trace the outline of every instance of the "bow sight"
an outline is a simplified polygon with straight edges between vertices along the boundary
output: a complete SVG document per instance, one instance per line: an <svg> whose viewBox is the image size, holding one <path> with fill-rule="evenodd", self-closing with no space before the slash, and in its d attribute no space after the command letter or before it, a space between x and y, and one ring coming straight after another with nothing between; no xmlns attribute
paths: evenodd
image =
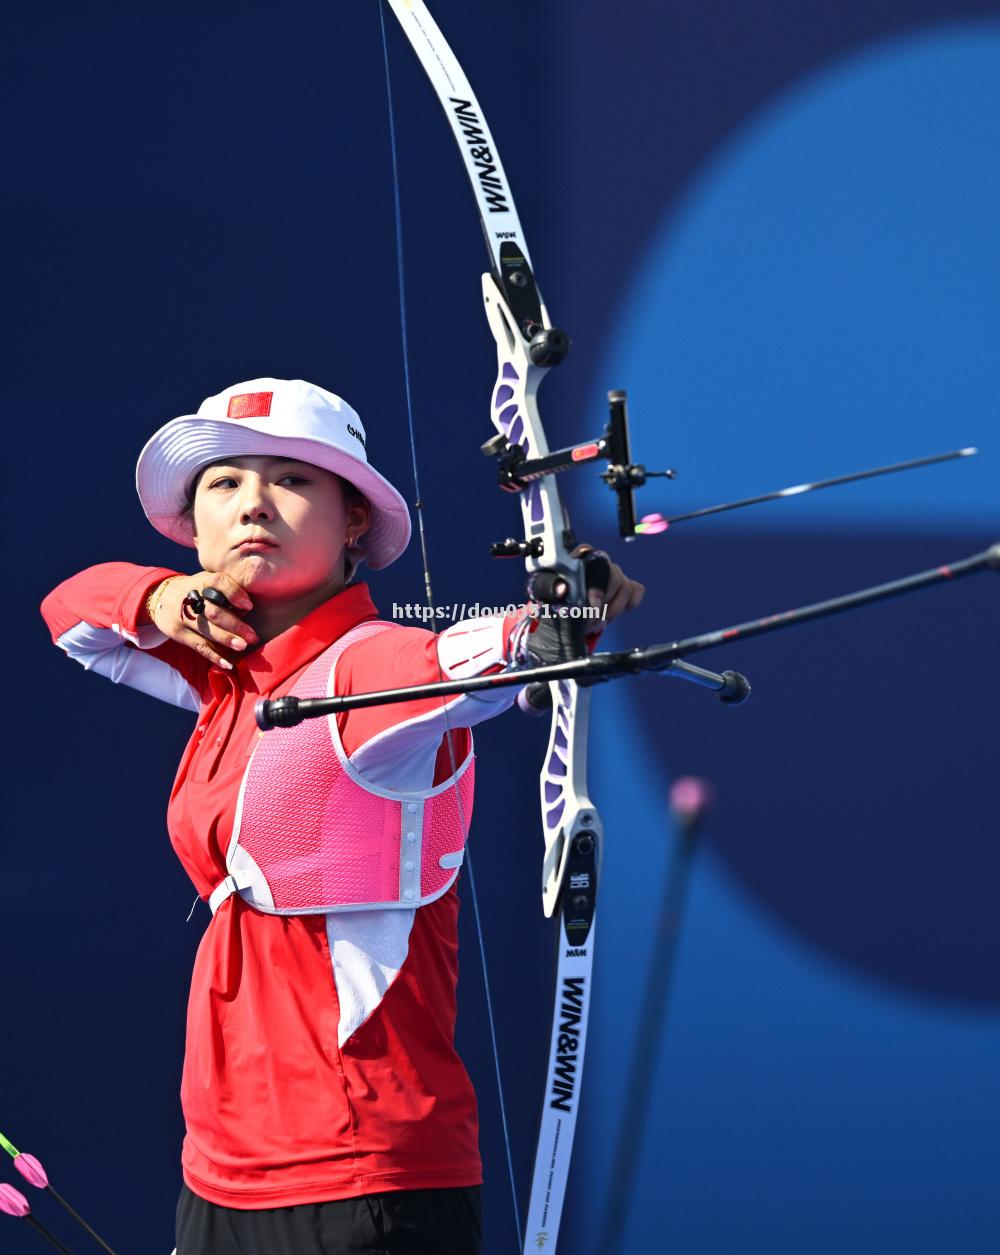
<svg viewBox="0 0 1000 1255"><path fill-rule="evenodd" d="M617 495L619 534L628 541L638 535L635 508L634 491L652 477L677 478L676 470L648 471L644 465L632 462L627 413L627 393L615 390L608 393L610 412L609 421L601 437L549 453L539 458L528 458L520 446L511 444L502 432L480 446L484 455L498 459L498 484L505 492L520 493L534 480L601 460L608 463L601 477ZM491 545L491 555L498 557L543 557L543 544L540 536L527 540L508 539ZM574 548L575 541L568 536L567 548Z"/></svg>

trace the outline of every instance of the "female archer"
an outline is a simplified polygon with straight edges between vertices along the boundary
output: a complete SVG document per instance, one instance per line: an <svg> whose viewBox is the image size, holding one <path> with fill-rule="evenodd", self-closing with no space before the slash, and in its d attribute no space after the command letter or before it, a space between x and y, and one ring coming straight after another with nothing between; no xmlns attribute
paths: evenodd
<svg viewBox="0 0 1000 1255"><path fill-rule="evenodd" d="M145 513L157 531L198 552L197 573L106 562L60 583L41 606L55 643L86 668L192 711L198 720L180 763L167 811L171 843L213 915L196 955L189 1002L182 1093L186 1129L177 1228L177 1255L471 1254L480 1250L480 1170L475 1093L454 1048L458 902L455 888L473 805L472 726L509 708L517 690L365 708L263 736L253 720L257 698L359 692L475 675L529 660L537 623L524 612L456 624L440 634L380 621L366 584L352 582L361 561L381 570L402 554L411 533L407 506L397 490L368 463L361 419L340 397L302 381L259 379L233 386L156 431L139 456L136 484ZM592 562L605 620L639 604L643 590L600 554Z"/></svg>

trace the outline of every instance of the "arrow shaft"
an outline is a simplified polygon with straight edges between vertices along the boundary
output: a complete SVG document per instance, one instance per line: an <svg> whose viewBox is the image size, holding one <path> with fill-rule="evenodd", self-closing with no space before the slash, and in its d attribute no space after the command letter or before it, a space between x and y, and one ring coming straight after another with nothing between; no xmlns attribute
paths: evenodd
<svg viewBox="0 0 1000 1255"><path fill-rule="evenodd" d="M113 1249L54 1188L50 1184L47 1191L51 1196L89 1235L108 1255L117 1255Z"/></svg>
<svg viewBox="0 0 1000 1255"><path fill-rule="evenodd" d="M694 827L678 822L659 912L644 993L639 1005L640 1010L631 1061L627 1076L612 1171L597 1250L613 1251L624 1231L638 1173L639 1160L650 1113L649 1087L663 1049L663 1025L666 1014L691 869L697 843Z"/></svg>
<svg viewBox="0 0 1000 1255"><path fill-rule="evenodd" d="M23 1218L55 1249L63 1253L63 1255L72 1255L70 1249L63 1244L40 1222L33 1215L29 1214Z"/></svg>
<svg viewBox="0 0 1000 1255"><path fill-rule="evenodd" d="M901 462L809 483L792 486L787 488L693 511L668 518L666 522L671 525L681 521L687 521L787 497L802 495L807 493L862 480L968 457L976 454L977 450L971 447Z"/></svg>

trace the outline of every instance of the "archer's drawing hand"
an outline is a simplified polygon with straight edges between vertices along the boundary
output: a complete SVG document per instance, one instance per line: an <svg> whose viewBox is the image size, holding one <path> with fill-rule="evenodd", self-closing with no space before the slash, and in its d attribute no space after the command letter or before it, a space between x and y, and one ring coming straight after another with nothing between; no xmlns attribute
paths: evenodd
<svg viewBox="0 0 1000 1255"><path fill-rule="evenodd" d="M210 662L230 671L233 665L222 649L238 655L259 643L259 638L251 626L243 621L240 615L252 609L253 603L245 589L228 574L201 571L191 576L174 576L165 581L151 594L147 612L151 623L166 636L192 649ZM215 589L228 603L228 608L204 597L204 589ZM191 594L196 594L192 605Z"/></svg>

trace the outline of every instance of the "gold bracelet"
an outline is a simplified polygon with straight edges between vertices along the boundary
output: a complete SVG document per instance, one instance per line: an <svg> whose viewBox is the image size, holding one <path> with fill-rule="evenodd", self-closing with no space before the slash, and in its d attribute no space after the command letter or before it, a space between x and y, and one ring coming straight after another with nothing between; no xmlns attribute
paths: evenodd
<svg viewBox="0 0 1000 1255"><path fill-rule="evenodd" d="M181 578L179 575L172 575L160 582L146 599L145 607L146 615L151 624L155 624L155 613L159 610L162 600L162 594L169 583L176 579Z"/></svg>

